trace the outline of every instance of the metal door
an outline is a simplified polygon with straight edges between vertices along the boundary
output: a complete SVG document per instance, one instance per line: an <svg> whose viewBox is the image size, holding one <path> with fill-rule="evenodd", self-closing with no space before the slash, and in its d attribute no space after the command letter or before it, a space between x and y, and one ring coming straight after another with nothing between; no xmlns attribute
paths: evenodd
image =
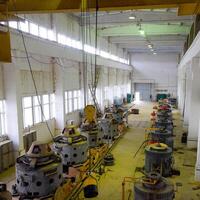
<svg viewBox="0 0 200 200"><path fill-rule="evenodd" d="M140 96L140 100L143 101L150 101L151 99L150 100L151 92L151 83L135 83L135 92L139 92Z"/></svg>

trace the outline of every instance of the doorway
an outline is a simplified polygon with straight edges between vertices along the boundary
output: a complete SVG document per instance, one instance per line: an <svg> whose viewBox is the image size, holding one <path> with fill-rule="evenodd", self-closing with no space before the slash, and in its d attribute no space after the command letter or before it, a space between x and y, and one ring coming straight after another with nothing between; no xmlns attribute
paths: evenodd
<svg viewBox="0 0 200 200"><path fill-rule="evenodd" d="M140 97L140 100L143 101L151 101L151 94L152 96L151 91L151 83L135 83L135 93L139 93Z"/></svg>

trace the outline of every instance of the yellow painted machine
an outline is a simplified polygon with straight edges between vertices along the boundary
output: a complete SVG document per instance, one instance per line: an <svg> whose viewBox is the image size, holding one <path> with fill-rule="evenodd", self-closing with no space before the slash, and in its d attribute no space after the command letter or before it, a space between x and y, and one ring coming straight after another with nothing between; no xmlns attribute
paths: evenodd
<svg viewBox="0 0 200 200"><path fill-rule="evenodd" d="M96 110L95 106L91 105L87 105L84 109L84 113L85 117L83 122L81 126L81 133L87 137L89 143L89 147L97 147L103 144L103 132L101 131L99 123L97 123Z"/></svg>

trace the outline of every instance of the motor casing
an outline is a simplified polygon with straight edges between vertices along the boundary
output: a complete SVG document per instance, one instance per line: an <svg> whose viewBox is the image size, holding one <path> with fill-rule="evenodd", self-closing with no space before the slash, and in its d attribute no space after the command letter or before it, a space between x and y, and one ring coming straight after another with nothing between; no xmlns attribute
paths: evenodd
<svg viewBox="0 0 200 200"><path fill-rule="evenodd" d="M47 144L43 144L38 142L34 142L31 147L28 153L24 155L17 158L16 163L16 188L18 193L21 197L33 199L34 198L44 197L53 194L60 185L62 184L63 180L62 172L63 168L62 167L61 158L55 154L51 151Z"/></svg>
<svg viewBox="0 0 200 200"><path fill-rule="evenodd" d="M145 166L144 168L146 173L152 172L153 171L157 172L157 171L163 175L161 176L167 177L172 175L172 165L173 161L172 152L172 148L168 147L166 144L160 143L149 144L145 149Z"/></svg>

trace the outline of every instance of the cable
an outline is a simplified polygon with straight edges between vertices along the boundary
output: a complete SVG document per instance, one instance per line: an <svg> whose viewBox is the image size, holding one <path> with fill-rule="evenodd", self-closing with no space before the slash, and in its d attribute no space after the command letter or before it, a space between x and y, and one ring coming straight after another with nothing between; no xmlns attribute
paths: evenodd
<svg viewBox="0 0 200 200"><path fill-rule="evenodd" d="M146 140L144 141L143 142L138 149L134 155L133 157L134 159L144 144L150 140Z"/></svg>
<svg viewBox="0 0 200 200"><path fill-rule="evenodd" d="M94 93L96 96L96 90L98 82L97 79L97 44L98 30L98 11L99 9L98 0L96 0L96 8L95 15L96 13L95 20L95 78L94 89L95 87L94 91L95 89Z"/></svg>
<svg viewBox="0 0 200 200"><path fill-rule="evenodd" d="M45 116L42 104L41 103L38 92L35 79L34 80L34 76L30 60L28 56L28 53L25 41L24 36L21 30L21 34L23 43L27 57L27 61L29 66L29 68L31 75L34 86L35 91L37 98L38 102L40 106L42 117L44 118L45 122L46 125L49 132L51 136L53 141L54 141L54 138L53 133L52 133L48 123Z"/></svg>
<svg viewBox="0 0 200 200"><path fill-rule="evenodd" d="M33 72L29 56L27 49L26 42L25 44L25 39L22 31L20 30L17 31L21 34L19 35L21 35L24 48L28 64L32 79L35 91L37 98L41 111L41 113L47 127L48 131L49 132L52 139L52 141L54 141L54 137L52 132L46 119L44 112L43 107L40 100L36 84L36 81L35 81ZM14 0L12 0L12 1L14 8L15 12L17 9L16 10L16 5L14 1ZM16 13L17 15L17 12Z"/></svg>

